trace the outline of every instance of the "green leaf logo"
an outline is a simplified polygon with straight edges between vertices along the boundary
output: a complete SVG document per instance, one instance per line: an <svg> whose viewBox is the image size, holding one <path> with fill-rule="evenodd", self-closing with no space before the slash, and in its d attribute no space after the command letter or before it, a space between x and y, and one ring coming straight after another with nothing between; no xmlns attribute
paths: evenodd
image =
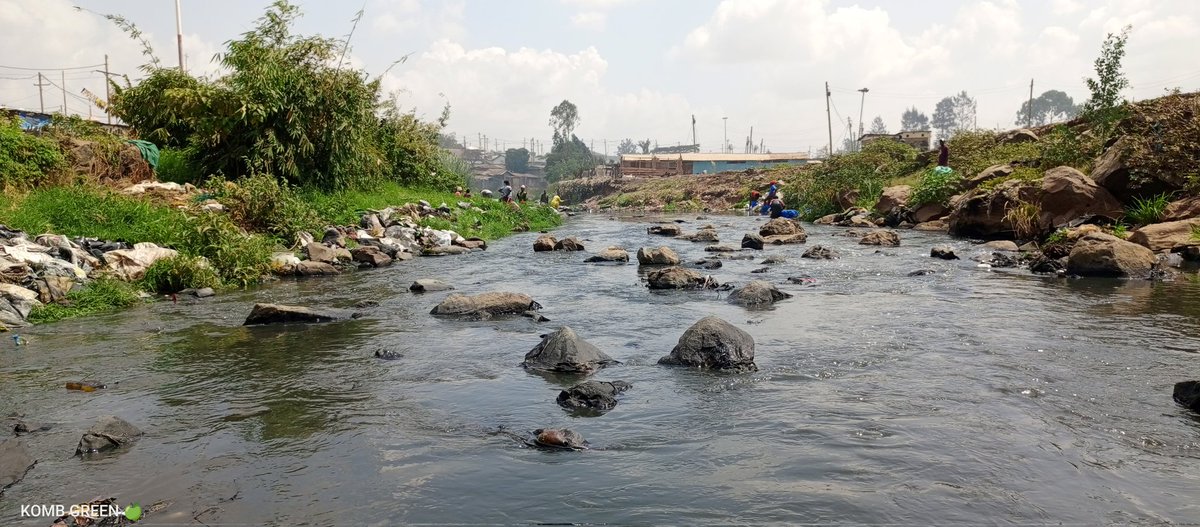
<svg viewBox="0 0 1200 527"><path fill-rule="evenodd" d="M137 521L141 518L142 514L142 509L139 504L135 502L131 505L127 506L124 510L124 514L127 519L131 521Z"/></svg>

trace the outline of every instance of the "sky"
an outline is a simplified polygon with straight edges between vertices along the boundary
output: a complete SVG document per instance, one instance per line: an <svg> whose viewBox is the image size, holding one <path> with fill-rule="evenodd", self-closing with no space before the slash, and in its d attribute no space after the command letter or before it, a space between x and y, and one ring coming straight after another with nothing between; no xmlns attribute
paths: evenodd
<svg viewBox="0 0 1200 527"><path fill-rule="evenodd" d="M1132 86L1124 96L1138 100L1162 95L1171 88L1200 91L1200 1L1192 0L456 0L367 0L360 2L293 0L305 14L296 27L298 33L345 37L360 6L365 12L351 39L350 62L375 76L383 75L383 87L407 109L433 120L448 102L452 113L447 129L475 148L481 135L507 149L532 139L550 144L549 110L566 98L577 105L581 119L575 133L597 151L614 152L622 138L649 139L661 145L691 144L694 115L697 140L704 151L717 151L726 137L740 152L752 127L754 140L774 152L814 152L829 142L824 83L830 83L834 145L848 136L847 118L857 136L860 112L867 126L880 115L891 131L898 131L902 111L913 106L929 115L940 98L965 90L978 101L978 127L1010 129L1033 81L1035 95L1057 88L1081 102L1087 95L1085 84L1106 34L1132 24L1124 65ZM68 112L104 120L103 112L87 101L84 89L104 97L103 62L107 53L110 71L137 81L146 60L140 46L100 14L121 14L143 30L163 64L177 65L174 3L169 0L0 0L0 106L60 111L65 83ZM221 72L213 57L226 42L253 27L269 0L181 0L185 66L192 74L214 76ZM43 101L39 102L37 73L45 74Z"/></svg>

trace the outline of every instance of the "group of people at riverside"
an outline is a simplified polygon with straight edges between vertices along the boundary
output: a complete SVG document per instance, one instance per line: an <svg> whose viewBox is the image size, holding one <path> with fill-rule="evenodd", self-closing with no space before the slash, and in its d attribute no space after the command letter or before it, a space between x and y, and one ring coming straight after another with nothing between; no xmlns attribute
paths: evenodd
<svg viewBox="0 0 1200 527"><path fill-rule="evenodd" d="M786 208L780 188L781 182L773 180L767 186L767 193L765 197L757 190L751 190L750 198L746 208L748 215L757 213L774 219L781 217L793 219L799 216L799 211ZM939 140L938 166L934 169L944 173L951 171L949 164L949 149L944 140Z"/></svg>
<svg viewBox="0 0 1200 527"><path fill-rule="evenodd" d="M502 187L498 191L499 201L517 206L529 202L528 192L525 185L521 185L515 197L513 195L513 189L509 180L505 180ZM546 190L543 190L537 202L542 205L547 205L556 209L562 204L561 198L556 194L552 197L549 196ZM455 196L468 198L472 197L471 191L469 187L464 190L462 187L456 187ZM485 196L490 195L490 191L484 191Z"/></svg>

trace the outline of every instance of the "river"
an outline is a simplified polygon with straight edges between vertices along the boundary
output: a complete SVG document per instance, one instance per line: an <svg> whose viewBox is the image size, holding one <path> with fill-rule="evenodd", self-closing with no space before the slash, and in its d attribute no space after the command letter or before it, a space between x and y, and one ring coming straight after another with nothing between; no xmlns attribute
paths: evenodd
<svg viewBox="0 0 1200 527"><path fill-rule="evenodd" d="M1037 277L1025 271L983 269L967 258L981 250L939 234L902 231L902 247L862 247L835 227L808 226L808 244L772 248L710 272L723 283L767 278L795 296L768 309L751 310L726 303L727 292L650 292L635 265L586 264L582 253L532 253L533 232L497 241L485 252L460 257L428 258L334 278L288 281L202 300L160 302L117 313L25 329L26 346L0 345L0 412L54 425L50 431L23 437L39 464L0 498L0 524L49 525L18 516L21 503L74 503L110 495L124 503L171 503L146 523L230 525L339 525L573 523L642 524L1034 524L1193 523L1200 520L1200 419L1170 400L1174 382L1200 378L1200 284ZM633 383L614 411L599 417L570 417L553 400L572 380L527 373L518 364L544 333L565 324L621 362L592 377ZM656 365L689 325L712 313L753 334L759 373L722 375ZM521 318L477 322L434 318L428 312L445 294L414 295L406 290L414 278L443 278L465 293L506 290L528 293L541 303L550 323ZM670 245L689 262L705 256L703 245L647 235L650 219L579 215L554 233L581 237L589 249ZM363 299L380 302L358 320L334 324L247 328L240 325L255 301L349 308ZM83 460L72 455L80 434L106 413L121 416L147 432L133 447ZM584 434L593 448L579 453L532 450L496 428L518 431L565 426ZM715 223L723 241L734 244L761 222L758 218L689 215L684 229ZM836 248L841 260L801 260L800 253L815 244ZM90 393L64 390L64 383L82 378L109 382L109 388ZM964 260L929 259L931 245L951 244ZM788 257L764 274L750 274L771 253ZM399 361L376 360L376 348L401 352ZM788 284L788 276L812 276L811 285ZM935 270L930 276L906 276L915 269Z"/></svg>

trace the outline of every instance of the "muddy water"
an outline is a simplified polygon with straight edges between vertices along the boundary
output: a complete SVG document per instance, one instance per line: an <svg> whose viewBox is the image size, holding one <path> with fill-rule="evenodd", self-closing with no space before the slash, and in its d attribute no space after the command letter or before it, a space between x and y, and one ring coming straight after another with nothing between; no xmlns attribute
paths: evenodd
<svg viewBox="0 0 1200 527"><path fill-rule="evenodd" d="M1200 516L1200 421L1170 401L1172 383L1200 376L1200 287L1194 284L1052 279L927 258L930 246L946 242L942 235L905 232L903 246L880 251L831 234L842 229L810 227L810 241L842 251L838 261L801 260L802 246L771 248L749 261L728 261L712 274L721 281L771 280L796 296L764 311L727 305L721 292L649 292L634 266L584 264L581 253L533 254L533 234L513 236L469 257L430 259L331 279L281 283L202 301L152 304L131 311L29 329L27 346L0 345L0 409L54 425L52 431L24 438L40 462L0 499L0 525L44 525L50 522L19 518L20 503L72 503L107 495L144 504L170 502L153 522L217 525L387 525L421 523L823 523L916 524L1196 522ZM623 363L595 376L634 384L615 410L600 418L571 418L553 400L573 380L528 374L517 365L542 334L565 323ZM759 373L729 376L656 366L688 325L711 313L749 331L756 338ZM468 293L500 289L527 292L544 305L549 324L523 319L477 322L434 319L427 312L444 294L408 294L406 285L421 277L443 278ZM618 220L594 216L574 218L556 234L585 238L588 248L669 244L690 261L704 256L703 245L647 236L646 218ZM326 325L248 328L239 326L255 301L346 307L362 300L380 301L362 320ZM133 448L86 460L71 456L80 433L104 413L120 415L148 432ZM583 433L595 449L583 453L530 450L496 428L518 431L564 425ZM759 220L739 217L692 218L684 228L715 222L724 241L737 243ZM104 380L110 388L92 393L65 391L65 381ZM755 275L763 254L785 254L787 262ZM380 361L371 355L380 348L402 352L400 361ZM815 277L812 286L788 285L786 276ZM978 252L965 241L950 241L963 257ZM905 276L917 268L937 271L929 276Z"/></svg>

